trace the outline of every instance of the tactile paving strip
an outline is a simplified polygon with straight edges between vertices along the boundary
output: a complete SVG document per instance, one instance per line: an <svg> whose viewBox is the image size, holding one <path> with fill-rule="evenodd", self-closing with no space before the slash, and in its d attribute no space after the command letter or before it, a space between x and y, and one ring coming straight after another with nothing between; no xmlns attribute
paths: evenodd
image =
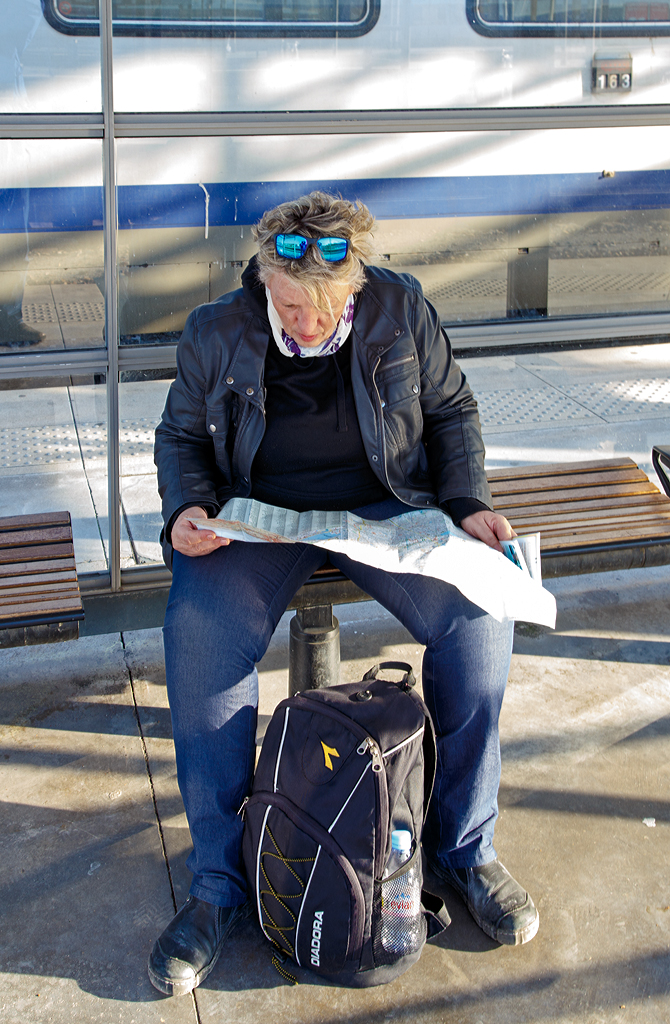
<svg viewBox="0 0 670 1024"><path fill-rule="evenodd" d="M107 435L105 425L86 423L79 425L78 433L73 426L63 425L10 428L0 429L0 469L9 469L18 467L81 461L82 455L89 459L107 459ZM147 420L121 421L120 430L120 451L122 456L153 455L155 422Z"/></svg>
<svg viewBox="0 0 670 1024"><path fill-rule="evenodd" d="M653 274L615 273L570 275L549 274L549 294L579 293L607 294L630 293L656 293L657 297L667 297L670 293L670 274L666 273Z"/></svg>
<svg viewBox="0 0 670 1024"><path fill-rule="evenodd" d="M428 285L424 290L429 301L436 302L442 300L484 298L505 298L507 290L506 280L484 279L476 279L453 282L441 285Z"/></svg>
<svg viewBox="0 0 670 1024"><path fill-rule="evenodd" d="M661 416L667 416L670 411L670 380L664 377L616 381L607 381L561 387L562 392L594 413L607 421L619 419L643 419Z"/></svg>
<svg viewBox="0 0 670 1024"><path fill-rule="evenodd" d="M56 304L59 322L64 323L79 323L104 322L105 316L104 302L63 302L59 301Z"/></svg>
<svg viewBox="0 0 670 1024"><path fill-rule="evenodd" d="M606 422L649 419L668 415L670 411L670 381L665 378L647 378L621 381L606 381L560 386L560 391L549 385L543 387L487 391L477 390L476 395L483 427L489 430L497 428L510 429L525 427L597 421Z"/></svg>
<svg viewBox="0 0 670 1024"><path fill-rule="evenodd" d="M554 296L569 294L591 295L596 298L600 295L653 295L656 300L670 297L670 273L645 274L633 273L598 273L566 274L549 266L548 290L549 300ZM482 298L506 298L507 288L506 277L496 278L477 278L427 285L424 290L427 297L432 303L462 299L467 300Z"/></svg>
<svg viewBox="0 0 670 1024"><path fill-rule="evenodd" d="M29 302L24 301L22 308L22 316L24 321L29 324L38 325L46 323L53 324L58 324L58 319L55 308L52 304L48 303Z"/></svg>
<svg viewBox="0 0 670 1024"><path fill-rule="evenodd" d="M584 421L597 421L599 417L575 401L558 392L551 386L536 388L509 389L489 391L477 391L476 396L483 428L546 425Z"/></svg>

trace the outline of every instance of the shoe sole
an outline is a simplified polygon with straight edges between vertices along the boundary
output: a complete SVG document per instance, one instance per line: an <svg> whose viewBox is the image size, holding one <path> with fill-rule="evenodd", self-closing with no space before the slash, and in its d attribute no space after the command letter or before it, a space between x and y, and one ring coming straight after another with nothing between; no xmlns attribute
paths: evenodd
<svg viewBox="0 0 670 1024"><path fill-rule="evenodd" d="M221 939L219 948L212 959L194 978L180 982L174 982L166 979L152 970L151 962L148 963L148 974L150 982L157 990L163 994L176 997L188 994L199 986L208 976L214 968L221 954L224 942L236 925L252 915L254 909L252 903L248 902L240 906L240 913L232 920Z"/></svg>

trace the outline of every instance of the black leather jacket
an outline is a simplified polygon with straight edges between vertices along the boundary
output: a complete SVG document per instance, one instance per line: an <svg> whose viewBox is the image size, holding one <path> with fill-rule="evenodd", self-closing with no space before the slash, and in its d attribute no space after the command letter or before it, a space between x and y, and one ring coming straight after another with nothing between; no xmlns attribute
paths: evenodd
<svg viewBox="0 0 670 1024"><path fill-rule="evenodd" d="M418 507L443 505L453 498L470 497L491 508L491 497L484 469L484 449L475 399L451 353L450 345L434 309L424 298L419 282L411 276L368 266L365 286L357 297L351 336L351 379L362 438L371 467L385 486L405 503ZM242 288L196 308L188 317L177 351L178 374L169 391L163 417L156 431L155 459L168 541L171 523L182 509L198 504L214 515L231 496L248 496L251 489L251 466L264 432L264 362L271 333L263 285L258 284L253 260L243 275ZM171 546L164 544L166 561L171 562Z"/></svg>

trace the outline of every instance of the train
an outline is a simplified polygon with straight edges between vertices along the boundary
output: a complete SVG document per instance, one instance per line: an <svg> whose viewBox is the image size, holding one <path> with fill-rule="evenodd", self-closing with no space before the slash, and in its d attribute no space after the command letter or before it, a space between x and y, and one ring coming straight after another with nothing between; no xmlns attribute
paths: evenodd
<svg viewBox="0 0 670 1024"><path fill-rule="evenodd" d="M377 219L376 240L381 263L416 275L446 324L517 318L571 317L665 310L669 302L670 129L664 125L578 127L463 130L403 131L414 111L583 108L616 113L621 107L670 103L670 3L641 0L439 0L176 0L148 3L118 0L113 5L114 108L120 114L285 114L297 124L295 134L272 134L272 120L251 135L123 138L117 140L119 312L121 342L159 342L174 338L192 307L236 286L254 248L250 226L269 206L319 187L367 203ZM53 304L58 319L57 288L103 300L102 143L94 138L5 138L0 144L0 305L37 324L37 309ZM0 115L22 118L98 113L102 106L97 0L16 0L5 13L0 51ZM387 131L347 133L347 112L389 111ZM341 117L342 132L301 134L301 117L311 111ZM101 344L99 308L89 316L91 330L71 331L70 346Z"/></svg>

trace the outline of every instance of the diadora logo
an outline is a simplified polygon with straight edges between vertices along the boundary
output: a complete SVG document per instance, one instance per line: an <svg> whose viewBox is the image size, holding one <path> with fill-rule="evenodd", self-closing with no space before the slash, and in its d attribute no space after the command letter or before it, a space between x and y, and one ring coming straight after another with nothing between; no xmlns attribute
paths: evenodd
<svg viewBox="0 0 670 1024"><path fill-rule="evenodd" d="M320 966L320 953L322 934L324 911L316 911L314 917L311 944L311 955L310 959L313 966Z"/></svg>
<svg viewBox="0 0 670 1024"><path fill-rule="evenodd" d="M336 749L328 746L321 740L321 744L323 749L325 767L330 770L333 771L332 757L340 758L340 755Z"/></svg>

